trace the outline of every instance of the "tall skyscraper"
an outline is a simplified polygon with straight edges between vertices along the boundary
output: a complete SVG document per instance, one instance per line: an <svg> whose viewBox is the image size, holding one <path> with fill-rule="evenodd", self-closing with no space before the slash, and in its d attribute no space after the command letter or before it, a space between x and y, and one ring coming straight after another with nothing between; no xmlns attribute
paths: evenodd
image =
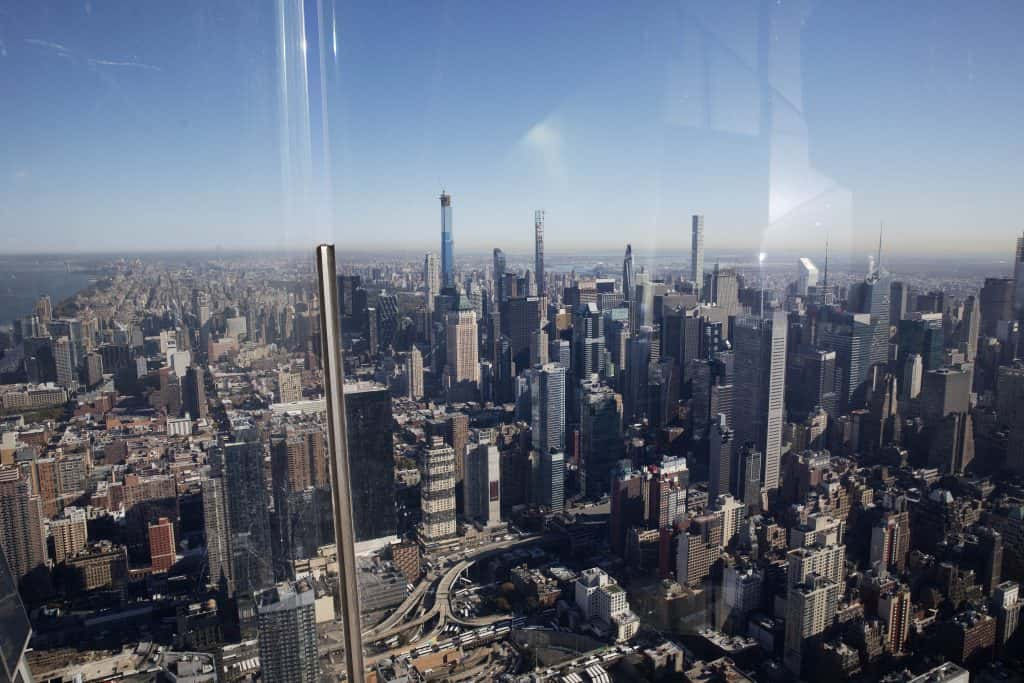
<svg viewBox="0 0 1024 683"><path fill-rule="evenodd" d="M750 316L737 316L734 325L735 375L734 413L735 417L735 437L740 444L751 442L764 454L763 487L768 491L778 489L785 386L786 335L786 314L777 311L765 318Z"/></svg>
<svg viewBox="0 0 1024 683"><path fill-rule="evenodd" d="M605 346L603 315L595 303L580 304L574 313L573 322L573 357L571 363L574 376L578 379L586 379L595 374L601 375L604 370Z"/></svg>
<svg viewBox="0 0 1024 683"><path fill-rule="evenodd" d="M564 451L565 444L566 369L559 364L549 363L531 371L531 406L532 412L531 427L533 448L542 453L553 451Z"/></svg>
<svg viewBox="0 0 1024 683"><path fill-rule="evenodd" d="M493 251L493 292L494 302L499 311L502 302L507 298L504 288L504 284L505 272L507 267L505 254L503 250L496 247Z"/></svg>
<svg viewBox="0 0 1024 683"><path fill-rule="evenodd" d="M457 309L446 314L446 351L445 384L451 401L461 401L474 400L479 389L480 371L478 352L478 332L476 314L465 297L460 296Z"/></svg>
<svg viewBox="0 0 1024 683"><path fill-rule="evenodd" d="M29 573L45 564L45 545L41 520L41 510L39 497L33 494L29 480L22 476L21 470L16 467L0 467L0 547L5 555L15 582L19 581Z"/></svg>
<svg viewBox="0 0 1024 683"><path fill-rule="evenodd" d="M813 262L809 258L801 257L798 262L797 294L804 297L808 296L808 287L817 287L819 271Z"/></svg>
<svg viewBox="0 0 1024 683"><path fill-rule="evenodd" d="M544 210L537 210L535 213L535 269L534 273L538 296L546 296L546 287L544 263L544 244L545 214Z"/></svg>
<svg viewBox="0 0 1024 683"><path fill-rule="evenodd" d="M229 542L232 554L232 573L237 593L248 595L267 587L273 583L271 538L264 470L264 449L260 442L236 442L224 445L224 474L230 533Z"/></svg>
<svg viewBox="0 0 1024 683"><path fill-rule="evenodd" d="M609 387L601 384L593 377L582 382L580 389L580 487L588 498L597 499L610 491L612 471L618 461L623 457L621 397Z"/></svg>
<svg viewBox="0 0 1024 683"><path fill-rule="evenodd" d="M622 280L624 301L631 302L634 296L633 287L635 286L634 273L634 262L632 252L631 245L627 243L623 264L623 271Z"/></svg>
<svg viewBox="0 0 1024 683"><path fill-rule="evenodd" d="M431 252L427 252L424 257L424 272L423 274L426 297L427 310L432 312L434 305L434 298L440 293L441 287L441 273L437 255Z"/></svg>
<svg viewBox="0 0 1024 683"><path fill-rule="evenodd" d="M1024 318L1024 282L1024 235L1017 238L1014 262L1014 277L1015 283L1013 305L1016 320Z"/></svg>
<svg viewBox="0 0 1024 683"><path fill-rule="evenodd" d="M317 683L320 679L320 661L317 649L315 594L313 589L306 581L295 583L283 583L261 592L257 599L257 613L261 675L264 680L285 683Z"/></svg>
<svg viewBox="0 0 1024 683"><path fill-rule="evenodd" d="M408 384L408 398L415 400L423 399L424 393L423 360L422 355L417 347L414 345L406 357L405 368Z"/></svg>
<svg viewBox="0 0 1024 683"><path fill-rule="evenodd" d="M229 595L233 593L233 575L232 554L230 548L230 528L228 520L228 507L226 499L223 478L207 478L202 481L202 496L204 519L208 576L208 585L217 586L224 580Z"/></svg>
<svg viewBox="0 0 1024 683"><path fill-rule="evenodd" d="M348 382L344 384L351 495L355 541L360 542L394 536L397 532L397 517L395 497L392 410L389 390L382 385L370 382Z"/></svg>
<svg viewBox="0 0 1024 683"><path fill-rule="evenodd" d="M69 337L60 337L53 342L53 350L56 372L56 382L59 386L69 389L77 389L78 385L74 356L74 344Z"/></svg>
<svg viewBox="0 0 1024 683"><path fill-rule="evenodd" d="M197 366L191 366L185 372L182 389L184 396L184 409L193 420L205 420L210 412L209 406L206 401L206 377L203 369ZM299 398L302 398L302 385L300 376L299 387Z"/></svg>
<svg viewBox="0 0 1024 683"><path fill-rule="evenodd" d="M31 638L32 631L28 617L18 591L18 578L10 568L4 554L2 546L0 546L0 613L3 617L0 621L0 642L3 646L0 650L0 681L18 683L29 683L33 680L29 666L24 656Z"/></svg>
<svg viewBox="0 0 1024 683"><path fill-rule="evenodd" d="M691 266L690 279L694 284L695 292L698 292L703 287L704 257L704 215L692 215L691 240Z"/></svg>
<svg viewBox="0 0 1024 683"><path fill-rule="evenodd" d="M996 337L998 324L1001 321L1014 320L1015 288L1015 280L1011 278L986 278L980 292L981 334L990 337Z"/></svg>
<svg viewBox="0 0 1024 683"><path fill-rule="evenodd" d="M439 435L431 438L430 445L425 449L422 460L421 497L421 524L420 535L423 542L427 544L433 544L454 538L456 534L455 464L455 452Z"/></svg>
<svg viewBox="0 0 1024 683"><path fill-rule="evenodd" d="M522 296L507 299L501 311L501 323L502 333L509 338L516 374L529 367L531 334L545 325L544 299L537 297L531 297Z"/></svg>
<svg viewBox="0 0 1024 683"><path fill-rule="evenodd" d="M539 484L540 494L538 502L553 512L561 512L564 508L564 482L565 472L564 453L560 451L547 451L540 454L539 472L540 478Z"/></svg>
<svg viewBox="0 0 1024 683"><path fill-rule="evenodd" d="M476 520L486 525L494 525L501 521L501 505L500 454L497 446L485 440L467 452L465 458L465 514L468 519Z"/></svg>
<svg viewBox="0 0 1024 683"><path fill-rule="evenodd" d="M732 466L734 445L733 440L733 433L727 423L725 415L719 414L717 419L712 422L709 440L709 475L708 494L710 498L729 493L733 490L732 485Z"/></svg>
<svg viewBox="0 0 1024 683"><path fill-rule="evenodd" d="M445 192L441 192L440 199L442 211L441 240L441 283L443 288L454 288L456 284L454 260L454 247L451 196Z"/></svg>

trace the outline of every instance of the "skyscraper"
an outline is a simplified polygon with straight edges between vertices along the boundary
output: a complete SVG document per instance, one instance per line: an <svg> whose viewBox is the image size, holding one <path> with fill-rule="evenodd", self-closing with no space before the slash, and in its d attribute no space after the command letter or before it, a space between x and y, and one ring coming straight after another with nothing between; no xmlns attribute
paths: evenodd
<svg viewBox="0 0 1024 683"><path fill-rule="evenodd" d="M709 499L732 491L733 433L727 423L725 415L719 414L717 419L712 421L709 442L709 478L708 491Z"/></svg>
<svg viewBox="0 0 1024 683"><path fill-rule="evenodd" d="M479 388L480 371L478 355L478 336L476 314L465 297L459 296L457 310L449 312L446 316L446 352L445 385L449 393L449 401L460 401L475 400Z"/></svg>
<svg viewBox="0 0 1024 683"><path fill-rule="evenodd" d="M455 288L454 250L453 229L451 196L445 192L441 192L440 199L442 211L441 240L441 283L443 288Z"/></svg>
<svg viewBox="0 0 1024 683"><path fill-rule="evenodd" d="M573 355L571 363L574 376L578 379L586 379L595 374L601 374L604 369L605 344L603 319L603 315L595 303L580 304L574 313L573 322Z"/></svg>
<svg viewBox="0 0 1024 683"><path fill-rule="evenodd" d="M786 314L776 311L768 317L737 316L734 326L735 374L734 414L735 418L735 437L739 443L752 442L764 456L763 487L769 491L778 488L785 384L786 334Z"/></svg>
<svg viewBox="0 0 1024 683"><path fill-rule="evenodd" d="M1024 234L1017 238L1014 263L1014 277L1015 283L1013 303L1014 314L1017 319L1021 319L1024 311Z"/></svg>
<svg viewBox="0 0 1024 683"><path fill-rule="evenodd" d="M226 582L228 593L233 593L233 575L232 556L230 548L230 529L228 519L228 512L223 479L217 477L202 480L202 496L205 532L208 575L207 584L215 586L219 585L222 579Z"/></svg>
<svg viewBox="0 0 1024 683"><path fill-rule="evenodd" d="M635 286L634 273L634 262L632 252L631 245L627 243L623 264L623 271L622 280L624 301L631 302L634 296L633 287Z"/></svg>
<svg viewBox="0 0 1024 683"><path fill-rule="evenodd" d="M602 384L593 377L582 382L580 388L580 487L588 498L597 499L610 491L612 471L618 461L623 457L621 397L609 387Z"/></svg>
<svg viewBox="0 0 1024 683"><path fill-rule="evenodd" d="M271 538L263 462L265 453L260 442L236 442L224 445L224 474L230 533L229 543L232 554L232 575L234 579L236 592L247 595L271 585L273 581Z"/></svg>
<svg viewBox="0 0 1024 683"><path fill-rule="evenodd" d="M565 472L564 453L560 451L553 451L541 452L539 469L540 479L539 486L540 490L539 503L553 512L561 512L564 508L564 484Z"/></svg>
<svg viewBox="0 0 1024 683"><path fill-rule="evenodd" d="M408 384L408 398L415 400L423 399L424 393L423 360L422 355L417 347L414 345L406 357L405 368Z"/></svg>
<svg viewBox="0 0 1024 683"><path fill-rule="evenodd" d="M566 369L559 364L549 363L533 370L531 376L531 406L532 412L531 427L533 448L542 453L554 450L561 451L565 448L565 413Z"/></svg>
<svg viewBox="0 0 1024 683"><path fill-rule="evenodd" d="M806 297L808 293L808 287L817 287L819 270L809 258L801 257L798 262L797 294L801 296Z"/></svg>
<svg viewBox="0 0 1024 683"><path fill-rule="evenodd" d="M317 683L320 679L320 660L318 656L314 589L303 580L295 584L283 583L260 593L257 600L257 612L261 674L264 680L284 683Z"/></svg>
<svg viewBox="0 0 1024 683"><path fill-rule="evenodd" d="M397 517L395 497L392 410L389 390L382 385L365 381L344 383L351 496L355 542L360 542L394 536L397 531Z"/></svg>
<svg viewBox="0 0 1024 683"><path fill-rule="evenodd" d="M0 642L3 646L0 650L0 681L19 683L29 682L33 680L28 664L24 657L32 634L32 629L18 591L18 578L10 568L4 554L2 546L0 546L0 613L3 617L0 621Z"/></svg>
<svg viewBox="0 0 1024 683"><path fill-rule="evenodd" d="M501 506L500 454L497 446L484 439L480 444L468 451L465 457L465 514L468 519L476 520L486 525L499 524L501 516L500 512Z"/></svg>
<svg viewBox="0 0 1024 683"><path fill-rule="evenodd" d="M546 288L544 262L544 242L545 214L544 210L537 210L535 213L535 269L534 273L538 296L546 296Z"/></svg>
<svg viewBox="0 0 1024 683"><path fill-rule="evenodd" d="M504 280L506 268L506 256L502 249L496 247L493 251L493 296L496 307L500 310L500 305L507 296L504 290Z"/></svg>
<svg viewBox="0 0 1024 683"><path fill-rule="evenodd" d="M40 501L38 497L32 493L30 482L22 474L20 469L13 467L0 467L0 547L5 555L15 582L19 581L28 574L45 563L45 546L42 528Z"/></svg>
<svg viewBox="0 0 1024 683"><path fill-rule="evenodd" d="M790 589L786 603L784 651L784 664L795 676L800 676L804 658L807 639L820 633L830 626L835 617L841 586L835 581L812 574L807 581Z"/></svg>
<svg viewBox="0 0 1024 683"><path fill-rule="evenodd" d="M692 215L692 222L691 249L691 269L690 278L694 285L694 291L699 293L700 288L703 287L704 251L704 219L703 215Z"/></svg>
<svg viewBox="0 0 1024 683"><path fill-rule="evenodd" d="M434 436L424 452L422 460L421 499L421 522L420 537L425 544L433 544L454 538L456 534L455 465L455 452L440 436Z"/></svg>
<svg viewBox="0 0 1024 683"><path fill-rule="evenodd" d="M190 366L186 371L183 381L184 407L192 419L196 420L205 419L208 415L208 406L205 391L205 375L203 369L197 366ZM299 383L299 396L301 399L301 377Z"/></svg>
<svg viewBox="0 0 1024 683"><path fill-rule="evenodd" d="M427 310L432 312L434 305L434 298L440 293L441 285L441 275L437 255L431 252L427 252L424 257L424 272L423 274L426 297Z"/></svg>

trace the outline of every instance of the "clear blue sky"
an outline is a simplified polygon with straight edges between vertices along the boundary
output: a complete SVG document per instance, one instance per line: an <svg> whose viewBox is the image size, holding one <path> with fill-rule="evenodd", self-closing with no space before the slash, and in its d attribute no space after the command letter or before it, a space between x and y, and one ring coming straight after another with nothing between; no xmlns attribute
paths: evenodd
<svg viewBox="0 0 1024 683"><path fill-rule="evenodd" d="M318 19L314 3L272 2L93 2L8 3L0 9L0 251L196 248L209 246L304 247L323 238L354 246L438 247L441 185L454 196L456 249L528 248L534 208L546 208L549 250L634 245L639 249L687 247L690 213L705 213L708 248L819 251L826 228L839 248L867 254L884 219L890 249L1009 253L1022 226L1024 139L1019 127L1024 103L1024 3L856 2L479 3L469 2L341 3Z"/></svg>

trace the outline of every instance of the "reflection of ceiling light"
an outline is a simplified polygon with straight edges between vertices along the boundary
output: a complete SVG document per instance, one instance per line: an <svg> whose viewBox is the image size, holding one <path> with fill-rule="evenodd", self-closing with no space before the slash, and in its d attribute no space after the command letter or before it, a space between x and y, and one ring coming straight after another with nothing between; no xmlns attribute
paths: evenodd
<svg viewBox="0 0 1024 683"><path fill-rule="evenodd" d="M758 257L759 263L763 263L766 257L766 253L764 252L760 252Z"/></svg>

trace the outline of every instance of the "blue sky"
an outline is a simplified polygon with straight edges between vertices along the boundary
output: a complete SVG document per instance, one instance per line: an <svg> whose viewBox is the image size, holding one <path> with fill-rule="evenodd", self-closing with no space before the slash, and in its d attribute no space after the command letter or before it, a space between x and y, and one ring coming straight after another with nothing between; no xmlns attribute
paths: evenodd
<svg viewBox="0 0 1024 683"><path fill-rule="evenodd" d="M819 250L827 230L839 250L868 253L884 220L887 247L893 251L1010 252L1024 210L1019 123L1024 96L1023 4L1007 2L935 3L837 2L508 3L436 2L329 3L318 17L315 2L42 2L0 6L0 120L5 140L0 160L0 251L245 247L302 248L326 238L351 246L437 248L440 188L454 196L456 249L528 248L534 208L546 208L549 250L616 247L630 240L639 251L686 247L690 213L705 213L708 249Z"/></svg>

